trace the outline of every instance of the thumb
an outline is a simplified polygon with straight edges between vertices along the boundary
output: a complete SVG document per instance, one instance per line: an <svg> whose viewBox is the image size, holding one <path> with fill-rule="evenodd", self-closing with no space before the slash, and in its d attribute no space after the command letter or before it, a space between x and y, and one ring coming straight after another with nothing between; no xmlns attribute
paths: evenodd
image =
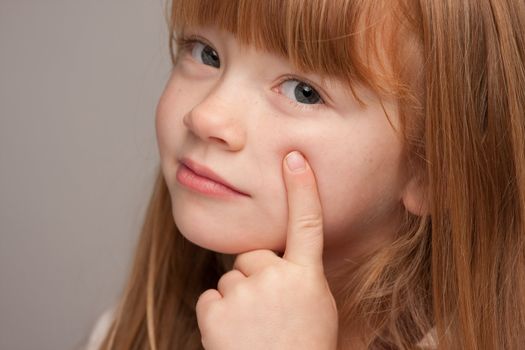
<svg viewBox="0 0 525 350"><path fill-rule="evenodd" d="M322 269L323 265L322 259L323 247L323 231L322 210L315 178L312 170L303 156L298 151L293 151L285 157L283 168L284 178L287 192L288 208L288 222L286 247L283 259L305 266L309 266Z"/></svg>

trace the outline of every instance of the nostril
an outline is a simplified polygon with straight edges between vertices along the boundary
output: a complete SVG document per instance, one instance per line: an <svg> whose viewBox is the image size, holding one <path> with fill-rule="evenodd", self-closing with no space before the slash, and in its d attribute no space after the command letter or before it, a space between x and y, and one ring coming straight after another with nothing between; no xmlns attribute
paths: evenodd
<svg viewBox="0 0 525 350"><path fill-rule="evenodd" d="M216 141L223 144L227 144L225 143L227 142L222 139L217 137L210 136L209 139L212 140Z"/></svg>

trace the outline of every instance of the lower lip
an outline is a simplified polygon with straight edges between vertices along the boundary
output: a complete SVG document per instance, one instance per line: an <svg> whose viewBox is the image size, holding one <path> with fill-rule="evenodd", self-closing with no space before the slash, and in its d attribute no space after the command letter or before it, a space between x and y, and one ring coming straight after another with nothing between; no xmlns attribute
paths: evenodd
<svg viewBox="0 0 525 350"><path fill-rule="evenodd" d="M211 196L224 198L231 197L246 196L246 195L207 178L198 175L186 166L180 162L176 175L177 180L183 185L193 190L203 194Z"/></svg>

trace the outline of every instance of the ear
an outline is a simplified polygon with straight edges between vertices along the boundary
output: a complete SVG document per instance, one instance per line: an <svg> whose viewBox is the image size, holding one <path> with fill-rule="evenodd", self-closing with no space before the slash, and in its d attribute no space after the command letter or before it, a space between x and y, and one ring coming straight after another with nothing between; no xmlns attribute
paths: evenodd
<svg viewBox="0 0 525 350"><path fill-rule="evenodd" d="M428 201L426 187L418 176L414 176L408 180L405 186L402 198L403 204L408 211L418 216L425 216L429 214L429 210Z"/></svg>

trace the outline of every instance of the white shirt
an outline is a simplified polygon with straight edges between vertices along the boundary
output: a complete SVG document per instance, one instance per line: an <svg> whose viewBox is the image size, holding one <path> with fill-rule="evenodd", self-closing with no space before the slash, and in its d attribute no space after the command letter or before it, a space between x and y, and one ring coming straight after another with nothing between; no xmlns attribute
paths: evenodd
<svg viewBox="0 0 525 350"><path fill-rule="evenodd" d="M115 308L114 307L105 311L98 319L95 325L89 338L88 343L85 350L99 350L102 343L108 332L110 327L113 320Z"/></svg>
<svg viewBox="0 0 525 350"><path fill-rule="evenodd" d="M115 309L114 307L107 310L100 316L95 325L89 339L88 344L85 350L99 350L100 346L105 338L113 320ZM431 329L425 336L418 344L418 348L428 350L437 348L436 341L435 342L436 334L435 329Z"/></svg>

